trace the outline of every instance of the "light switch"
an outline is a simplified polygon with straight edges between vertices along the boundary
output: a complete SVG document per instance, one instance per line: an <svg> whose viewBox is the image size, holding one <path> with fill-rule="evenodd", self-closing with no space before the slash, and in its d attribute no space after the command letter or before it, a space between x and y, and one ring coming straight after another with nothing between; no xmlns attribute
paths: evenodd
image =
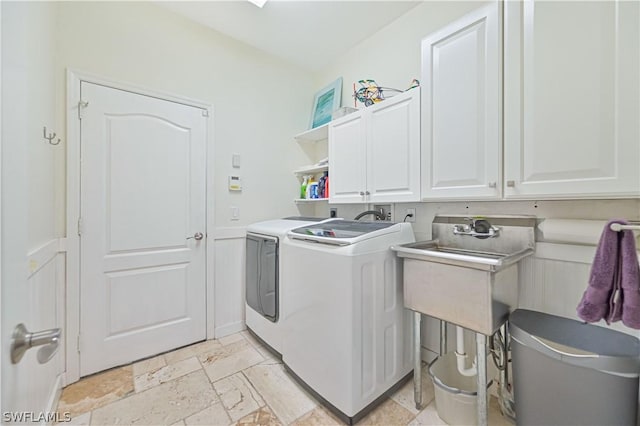
<svg viewBox="0 0 640 426"><path fill-rule="evenodd" d="M231 206L230 208L231 212L231 220L239 220L239 216L240 212L239 211L239 207L235 206Z"/></svg>
<svg viewBox="0 0 640 426"><path fill-rule="evenodd" d="M232 154L232 167L236 168L240 168L241 162L241 158L240 154Z"/></svg>

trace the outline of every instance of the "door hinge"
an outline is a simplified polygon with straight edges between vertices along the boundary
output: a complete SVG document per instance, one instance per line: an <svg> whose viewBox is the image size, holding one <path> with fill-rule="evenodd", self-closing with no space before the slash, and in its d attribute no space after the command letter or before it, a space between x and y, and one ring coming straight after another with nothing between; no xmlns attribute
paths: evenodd
<svg viewBox="0 0 640 426"><path fill-rule="evenodd" d="M77 223L77 235L80 236L82 235L83 227L83 221L82 217L79 217Z"/></svg>
<svg viewBox="0 0 640 426"><path fill-rule="evenodd" d="M83 112L84 108L88 107L89 103L90 102L80 100L78 103L78 118L81 120L83 117Z"/></svg>
<svg viewBox="0 0 640 426"><path fill-rule="evenodd" d="M77 336L77 352L80 353L81 351L81 336L79 333Z"/></svg>
<svg viewBox="0 0 640 426"><path fill-rule="evenodd" d="M202 116L205 117L209 117L209 111L207 110L202 110Z"/></svg>

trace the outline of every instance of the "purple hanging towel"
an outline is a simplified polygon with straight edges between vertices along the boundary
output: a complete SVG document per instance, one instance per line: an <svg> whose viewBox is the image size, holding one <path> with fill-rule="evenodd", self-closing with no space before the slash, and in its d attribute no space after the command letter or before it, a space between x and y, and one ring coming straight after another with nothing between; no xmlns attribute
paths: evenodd
<svg viewBox="0 0 640 426"><path fill-rule="evenodd" d="M612 223L628 224L625 220L616 219L607 223L600 240L592 266L588 286L577 308L578 316L586 322L596 322L603 319L609 324L621 319L626 326L640 329L640 273L635 243L635 237L632 231L628 230L616 232L609 229Z"/></svg>
<svg viewBox="0 0 640 426"><path fill-rule="evenodd" d="M625 230L620 232L623 234L620 243L620 257L621 265L619 274L620 278L621 300L622 304L621 311L621 319L624 325L631 328L640 329L640 270L634 233L630 230ZM620 318L616 315L616 321ZM618 305L617 300L615 305Z"/></svg>

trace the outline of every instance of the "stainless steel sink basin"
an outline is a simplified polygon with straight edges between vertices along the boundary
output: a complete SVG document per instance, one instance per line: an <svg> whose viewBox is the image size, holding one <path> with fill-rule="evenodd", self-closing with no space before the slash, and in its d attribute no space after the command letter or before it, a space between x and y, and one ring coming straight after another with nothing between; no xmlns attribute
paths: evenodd
<svg viewBox="0 0 640 426"><path fill-rule="evenodd" d="M441 245L440 240L431 240L391 247L397 252L399 257L408 258L447 264L470 268L495 272L512 264L533 253L535 251L531 248L525 248L512 253L503 253L488 251L474 250L445 246Z"/></svg>
<svg viewBox="0 0 640 426"><path fill-rule="evenodd" d="M482 334L491 335L506 321L510 311L517 307L518 291L518 262L533 253L535 220L529 217L487 218L498 232L490 239L473 238L478 233L471 233L466 236L452 231L463 229L464 217L437 216L432 226L434 240L424 241L391 247L403 261L404 303L407 308L453 323Z"/></svg>

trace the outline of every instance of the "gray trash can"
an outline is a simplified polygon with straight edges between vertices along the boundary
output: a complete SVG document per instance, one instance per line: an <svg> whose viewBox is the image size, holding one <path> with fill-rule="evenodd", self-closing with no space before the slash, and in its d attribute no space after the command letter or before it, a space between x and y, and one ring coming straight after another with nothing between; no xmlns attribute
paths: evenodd
<svg viewBox="0 0 640 426"><path fill-rule="evenodd" d="M508 320L512 341L513 381L517 425L636 425L637 419L640 364L640 341L635 337L619 332L565 318L533 311L520 309L513 312Z"/></svg>

